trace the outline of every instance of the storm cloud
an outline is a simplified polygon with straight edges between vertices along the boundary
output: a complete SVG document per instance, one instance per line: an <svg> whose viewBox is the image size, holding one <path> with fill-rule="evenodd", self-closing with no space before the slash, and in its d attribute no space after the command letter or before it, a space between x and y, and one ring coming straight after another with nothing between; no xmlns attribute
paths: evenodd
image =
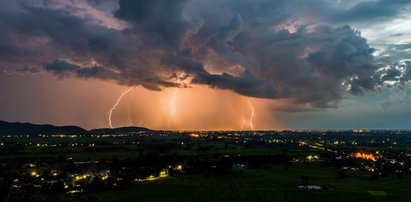
<svg viewBox="0 0 411 202"><path fill-rule="evenodd" d="M72 1L79 6L69 6L57 1L7 1L0 14L0 68L9 71L33 67L38 67L60 78L73 77L85 79L97 79L114 81L122 85L135 86L140 85L151 90L159 90L169 87L187 87L193 84L207 85L214 88L231 90L244 96L273 99L285 99L292 103L317 108L336 107L341 99L350 95L359 95L378 90L388 85L400 85L404 87L411 78L411 68L408 62L404 61L409 54L409 43L391 47L396 50L395 55L400 57L381 58L360 31L353 28L349 23L377 19L385 19L399 15L410 8L410 2L404 0L350 1L350 6L326 0L305 1L231 0L218 1L182 0L123 0L107 2L93 1ZM325 9L319 9L318 4L324 5Z"/></svg>

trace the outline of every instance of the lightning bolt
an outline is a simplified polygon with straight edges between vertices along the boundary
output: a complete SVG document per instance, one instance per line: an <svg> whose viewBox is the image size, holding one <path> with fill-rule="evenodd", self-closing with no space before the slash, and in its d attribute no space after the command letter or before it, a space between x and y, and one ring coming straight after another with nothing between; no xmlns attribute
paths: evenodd
<svg viewBox="0 0 411 202"><path fill-rule="evenodd" d="M172 119L173 114L175 114L175 106L176 98L178 90L178 88L176 88L172 95L172 96L170 100L169 109L169 113L168 128L170 128L170 126Z"/></svg>
<svg viewBox="0 0 411 202"><path fill-rule="evenodd" d="M246 119L243 117L241 125L241 130L244 130L244 126L246 125Z"/></svg>
<svg viewBox="0 0 411 202"><path fill-rule="evenodd" d="M244 111L241 107L241 113L242 117L241 115L242 119L241 126L241 130L244 130L245 126L247 123L247 121L244 114Z"/></svg>
<svg viewBox="0 0 411 202"><path fill-rule="evenodd" d="M138 112L140 114L138 122L138 126L142 126L143 123L144 113L141 109L139 105Z"/></svg>
<svg viewBox="0 0 411 202"><path fill-rule="evenodd" d="M137 112L133 114L137 114L138 117L137 126L142 126L144 116L144 112L141 110L141 106L140 103L136 102L137 105L135 105L136 111ZM129 122L130 122L134 125L133 117L136 118L134 117L136 116L131 116L129 111ZM131 100L134 101L135 97L135 94L132 94L131 96ZM131 111L129 109L127 110ZM130 107L129 105L128 108Z"/></svg>
<svg viewBox="0 0 411 202"><path fill-rule="evenodd" d="M122 93L116 101L116 102L109 111L108 114L108 120L110 128L113 128L112 121L112 114L114 110L115 110L122 99L123 97L133 89L133 87L132 87L128 89Z"/></svg>
<svg viewBox="0 0 411 202"><path fill-rule="evenodd" d="M141 117L138 123L138 126L142 126L143 120L143 115L141 115Z"/></svg>
<svg viewBox="0 0 411 202"><path fill-rule="evenodd" d="M248 104L250 108L251 112L251 114L249 120L249 125L252 130L254 130L253 118L255 117L255 109L250 99L246 99L248 100Z"/></svg>
<svg viewBox="0 0 411 202"><path fill-rule="evenodd" d="M134 125L133 122L130 111L130 102L131 98L129 98L127 104L128 118L129 123L132 127Z"/></svg>

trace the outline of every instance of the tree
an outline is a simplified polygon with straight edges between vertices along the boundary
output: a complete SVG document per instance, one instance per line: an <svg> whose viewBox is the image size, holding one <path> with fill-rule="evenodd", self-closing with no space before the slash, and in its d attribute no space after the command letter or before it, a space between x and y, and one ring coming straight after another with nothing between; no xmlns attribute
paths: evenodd
<svg viewBox="0 0 411 202"><path fill-rule="evenodd" d="M309 177L305 175L303 175L299 178L301 178L303 186L307 186L309 181Z"/></svg>
<svg viewBox="0 0 411 202"><path fill-rule="evenodd" d="M341 169L337 171L337 174L338 178L342 179L346 178L346 170L342 169Z"/></svg>

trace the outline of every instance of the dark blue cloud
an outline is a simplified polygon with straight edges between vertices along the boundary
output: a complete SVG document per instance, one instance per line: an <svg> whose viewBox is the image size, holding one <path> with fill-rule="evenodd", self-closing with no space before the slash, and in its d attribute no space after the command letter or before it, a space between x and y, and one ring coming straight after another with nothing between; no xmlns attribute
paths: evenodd
<svg viewBox="0 0 411 202"><path fill-rule="evenodd" d="M69 73L73 72L79 69L80 67L63 60L56 60L51 63L45 65L44 69L51 72L60 78L64 78L64 77L69 75Z"/></svg>
<svg viewBox="0 0 411 202"><path fill-rule="evenodd" d="M360 2L351 8L345 11L340 12L335 16L337 20L344 22L355 21L366 21L384 18L387 18L399 15L406 5L410 5L411 3L409 0L378 0L374 1L368 1Z"/></svg>
<svg viewBox="0 0 411 202"><path fill-rule="evenodd" d="M405 83L411 78L410 67L401 63L403 71L392 61L407 58L409 44L399 45L391 47L395 54L389 58L376 58L373 54L374 50L360 32L345 24L392 17L400 14L410 2L402 0L389 0L362 1L349 8L329 0L298 1L294 0L223 0L198 1L150 0L119 0L118 6L111 17L128 25L123 29L115 29L99 25L89 19L77 14L73 11L30 4L30 1L16 1L17 10L0 10L0 58L23 65L16 57L28 56L24 66L44 66L44 70L62 78L69 76L87 79L113 80L122 85L140 85L153 90L160 90L165 87L182 86L176 80L178 73L184 73L186 80L215 88L227 89L246 96L275 99L288 99L291 103L307 105L313 108L321 108L334 107L349 93L356 95L380 89L386 80ZM45 44L36 46L24 44L23 39L37 40ZM239 67L240 71L233 73L229 72L232 67ZM392 68L380 69L391 64ZM293 31L286 28L294 25ZM99 4L93 1L90 6Z"/></svg>
<svg viewBox="0 0 411 202"><path fill-rule="evenodd" d="M132 22L136 26L136 30L146 35L146 40L163 41L168 44L179 45L185 30L188 25L188 21L184 18L183 12L187 5L188 0L152 0L148 1L144 0L119 0L119 9L115 13L116 17Z"/></svg>

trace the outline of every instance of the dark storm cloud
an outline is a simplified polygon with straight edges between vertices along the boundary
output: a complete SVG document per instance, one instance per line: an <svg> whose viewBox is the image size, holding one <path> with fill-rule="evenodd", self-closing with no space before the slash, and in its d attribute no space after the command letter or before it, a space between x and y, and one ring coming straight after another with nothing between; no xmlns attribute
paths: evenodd
<svg viewBox="0 0 411 202"><path fill-rule="evenodd" d="M381 80L386 81L394 81L398 80L398 79L401 75L401 71L397 70L399 69L390 68L392 69L388 69L385 73L386 74L381 77Z"/></svg>
<svg viewBox="0 0 411 202"><path fill-rule="evenodd" d="M77 65L71 63L64 60L56 60L50 63L49 63L44 66L44 69L52 73L60 78L63 78L69 76L76 76L76 77L88 79L89 78L96 78L104 80L108 80L110 79L115 80L116 78L114 73L108 73L106 69L100 66L86 67L81 67Z"/></svg>
<svg viewBox="0 0 411 202"><path fill-rule="evenodd" d="M284 31L265 33L250 33L244 32L237 36L231 44L233 48L245 56L254 61L257 65L249 67L258 77L268 81L280 88L284 88L293 93L293 97L299 102L310 102L318 107L328 107L333 100L337 100L342 97L341 90L342 89L341 82L346 81L350 83L352 93L358 93L374 89L375 85L371 80L373 74L377 67L371 54L373 50L368 46L366 40L359 35L359 33L347 26L332 28L328 26L320 26L312 30L302 27L294 33ZM268 99L274 97L267 95Z"/></svg>
<svg viewBox="0 0 411 202"><path fill-rule="evenodd" d="M179 45L180 41L182 38L185 30L188 25L188 21L184 18L183 12L189 0L120 0L119 3L120 8L115 13L116 17L132 22L136 27L136 31L146 35L147 39L145 40L162 41L169 44Z"/></svg>
<svg viewBox="0 0 411 202"><path fill-rule="evenodd" d="M152 90L162 90L157 86L172 87L177 87L178 85L174 83L163 80L157 77L153 77L149 75L140 76L133 73L135 72L117 72L101 66L91 66L91 67L75 65L67 61L58 59L50 63L44 65L44 69L52 73L62 79L69 76L73 76L78 78L89 79L114 80L123 85L141 85L146 88Z"/></svg>
<svg viewBox="0 0 411 202"><path fill-rule="evenodd" d="M86 37L89 30L86 30L84 23L81 19L71 16L67 12L48 9L30 7L28 6L23 6L26 12L4 12L0 13L0 16L3 20L2 25L11 32L11 31L26 35L35 36L48 35L53 41L75 48L81 48L87 39Z"/></svg>
<svg viewBox="0 0 411 202"><path fill-rule="evenodd" d="M406 43L408 44L403 44L397 45L394 47L398 50L404 50L411 49L411 43Z"/></svg>
<svg viewBox="0 0 411 202"><path fill-rule="evenodd" d="M284 0L279 1L263 0L188 1L164 0L120 0L117 7L113 13L104 12L112 19L105 23L101 13L91 10L88 18L76 13L76 9L65 9L30 4L30 0L16 3L16 10L1 10L0 35L0 57L12 60L12 56L27 55L26 63L30 62L61 78L69 76L86 79L112 80L124 85L140 85L152 90L160 90L165 87L185 87L181 80L221 89L227 89L246 96L275 99L287 99L291 103L317 108L335 107L348 93L361 94L378 89L387 81L400 80L404 83L410 79L410 65L404 65L405 73L396 68L381 70L382 61L372 55L374 50L360 32L343 23L397 15L408 1L389 1L385 0L360 2L352 7L340 7L331 1L321 0L310 1ZM405 44L396 48L398 55L409 47ZM94 7L100 3L96 1L79 2ZM119 22L128 25L120 29L114 29ZM38 41L38 43L23 42L22 38ZM35 52L40 56L29 56L28 52ZM385 65L392 61L391 57Z"/></svg>
<svg viewBox="0 0 411 202"><path fill-rule="evenodd" d="M96 56L98 51L103 51L109 47L116 38L118 34L113 30L102 27L92 26L82 19L76 16L71 15L68 11L64 11L40 7L34 7L21 3L21 10L13 11L4 11L0 12L0 18L3 20L0 22L1 32L0 44L7 44L5 52L22 57L24 56L26 60L38 65L59 58L72 58L75 60L82 60Z"/></svg>
<svg viewBox="0 0 411 202"><path fill-rule="evenodd" d="M206 43L206 45L210 47L219 52L228 52L232 51L230 46L227 43L227 41L240 31L243 23L240 15L235 15L229 24L219 27L218 30L209 37Z"/></svg>
<svg viewBox="0 0 411 202"><path fill-rule="evenodd" d="M26 54L29 54L30 52L23 49L20 49L16 47L8 45L9 44L0 44L0 58L4 58L18 56L22 56Z"/></svg>
<svg viewBox="0 0 411 202"><path fill-rule="evenodd" d="M286 21L290 19L307 18L314 21L320 19L324 22L342 23L361 22L368 22L371 20L380 19L387 19L399 15L403 12L409 12L411 3L409 0L372 0L360 1L352 6L346 6L350 3L347 1L341 1L341 3L337 3L333 0L314 0L310 1L292 0L279 0L275 1L267 0L257 0L253 1L245 0L230 0L225 6L232 8L235 12L242 13L243 17L247 18L248 23L252 26L260 26L277 24Z"/></svg>
<svg viewBox="0 0 411 202"><path fill-rule="evenodd" d="M46 65L45 66L45 70L49 71L58 76L61 78L62 78L68 74L68 73L73 72L79 69L79 67L78 66L67 62L63 60L56 60Z"/></svg>
<svg viewBox="0 0 411 202"><path fill-rule="evenodd" d="M198 62L189 57L182 57L172 56L174 57L169 57L164 61L166 64L183 68L185 72L193 75L192 83L199 84L204 84L215 88L232 90L240 94L248 96L264 98L275 98L286 97L286 93L277 91L272 83L268 80L257 78L248 70L242 75L237 77L226 73L220 74L211 74L206 71L201 63Z"/></svg>
<svg viewBox="0 0 411 202"><path fill-rule="evenodd" d="M195 83L204 84L222 89L228 89L233 90L238 93L244 95L256 97L264 97L264 98L268 97L275 98L282 97L270 82L257 78L249 72L248 72L240 77L235 77L229 74L225 73L220 75L204 74L198 74L193 81Z"/></svg>
<svg viewBox="0 0 411 202"><path fill-rule="evenodd" d="M405 7L403 6L411 4L410 0L377 0L375 1L367 1L361 2L349 9L344 12L339 13L334 17L340 21L346 22L349 21L358 21L371 20L379 18L387 18L398 15Z"/></svg>
<svg viewBox="0 0 411 202"><path fill-rule="evenodd" d="M395 64L394 67L401 68L404 70L401 75L399 79L400 83L403 84L406 82L411 81L411 60L407 61L401 64Z"/></svg>

